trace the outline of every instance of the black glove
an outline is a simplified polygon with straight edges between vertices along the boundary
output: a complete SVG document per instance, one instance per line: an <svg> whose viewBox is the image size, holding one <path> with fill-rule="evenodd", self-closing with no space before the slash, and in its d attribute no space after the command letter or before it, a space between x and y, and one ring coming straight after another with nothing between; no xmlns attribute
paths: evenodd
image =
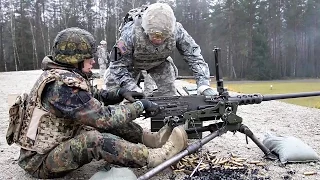
<svg viewBox="0 0 320 180"><path fill-rule="evenodd" d="M104 102L104 105L112 105L117 104L123 101L123 97L114 97L114 95L110 97L109 92L106 90L101 90L99 96L99 98L98 99L103 102Z"/></svg>
<svg viewBox="0 0 320 180"><path fill-rule="evenodd" d="M134 91L130 91L123 88L121 88L118 93L119 96L123 98L124 98L130 102L135 102L137 98L138 99L142 99L146 96L142 93L141 93Z"/></svg>
<svg viewBox="0 0 320 180"><path fill-rule="evenodd" d="M159 105L151 101L145 99L141 99L139 100L143 105L144 109L146 113L146 117L151 117L157 115L159 113L160 109Z"/></svg>

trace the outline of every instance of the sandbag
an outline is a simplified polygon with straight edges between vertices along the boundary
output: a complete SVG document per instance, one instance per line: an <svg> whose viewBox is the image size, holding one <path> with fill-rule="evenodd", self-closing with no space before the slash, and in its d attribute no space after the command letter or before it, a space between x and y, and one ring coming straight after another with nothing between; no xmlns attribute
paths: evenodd
<svg viewBox="0 0 320 180"><path fill-rule="evenodd" d="M291 136L277 136L270 133L269 133L265 135L265 139L262 142L268 149L278 155L280 162L284 164L287 163L304 162L308 162L319 161L319 157L317 153L308 145L304 143L301 139Z"/></svg>
<svg viewBox="0 0 320 180"><path fill-rule="evenodd" d="M136 180L137 178L135 174L128 168L117 168L113 167L108 171L100 171L94 174L89 180Z"/></svg>

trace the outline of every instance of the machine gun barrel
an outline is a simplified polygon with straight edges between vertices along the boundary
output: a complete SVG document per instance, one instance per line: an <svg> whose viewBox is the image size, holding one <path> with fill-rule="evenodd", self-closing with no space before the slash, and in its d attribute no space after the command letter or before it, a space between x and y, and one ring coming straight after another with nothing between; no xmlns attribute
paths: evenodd
<svg viewBox="0 0 320 180"><path fill-rule="evenodd" d="M178 162L181 159L186 156L195 152L205 144L207 143L216 137L217 137L228 130L225 129L225 127L223 127L217 131L213 132L202 139L198 141L197 141L190 145L183 151L182 151L173 157L154 168L145 174L137 178L139 179L136 180L145 180L149 179L155 175L159 172L165 169L171 165Z"/></svg>
<svg viewBox="0 0 320 180"><path fill-rule="evenodd" d="M320 96L320 92L306 92L302 93L298 93L280 94L269 95L253 94L249 94L233 96L227 98L229 102L232 102L237 101L238 103L238 105L259 104L263 101L269 101L274 100L287 99L298 98L316 96Z"/></svg>
<svg viewBox="0 0 320 180"><path fill-rule="evenodd" d="M297 98L308 97L315 96L319 96L320 94L320 92L307 92L303 93L297 93L283 94L271 95L267 95L263 96L263 100L261 101L266 101L282 99Z"/></svg>

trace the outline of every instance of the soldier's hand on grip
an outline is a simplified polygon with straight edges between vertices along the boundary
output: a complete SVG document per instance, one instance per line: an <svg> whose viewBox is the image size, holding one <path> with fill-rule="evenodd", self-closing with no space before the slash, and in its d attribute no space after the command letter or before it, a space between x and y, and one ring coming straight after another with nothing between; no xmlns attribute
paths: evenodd
<svg viewBox="0 0 320 180"><path fill-rule="evenodd" d="M143 93L138 92L134 91L130 91L123 88L121 88L118 93L119 95L120 96L124 98L130 102L134 102L138 99L143 99L145 97Z"/></svg>
<svg viewBox="0 0 320 180"><path fill-rule="evenodd" d="M151 101L144 99L140 99L142 100L138 100L143 104L144 108L144 109L146 113L146 117L151 117L157 115L159 113L160 109L159 105Z"/></svg>

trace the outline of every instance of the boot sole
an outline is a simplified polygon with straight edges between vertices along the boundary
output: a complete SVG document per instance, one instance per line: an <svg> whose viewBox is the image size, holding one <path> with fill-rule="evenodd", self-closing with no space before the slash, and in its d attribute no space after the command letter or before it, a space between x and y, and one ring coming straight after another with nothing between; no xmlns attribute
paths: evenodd
<svg viewBox="0 0 320 180"><path fill-rule="evenodd" d="M177 128L179 130L182 135L183 133L183 142L185 142L183 150L187 147L187 133L185 132L184 127L180 126Z"/></svg>

